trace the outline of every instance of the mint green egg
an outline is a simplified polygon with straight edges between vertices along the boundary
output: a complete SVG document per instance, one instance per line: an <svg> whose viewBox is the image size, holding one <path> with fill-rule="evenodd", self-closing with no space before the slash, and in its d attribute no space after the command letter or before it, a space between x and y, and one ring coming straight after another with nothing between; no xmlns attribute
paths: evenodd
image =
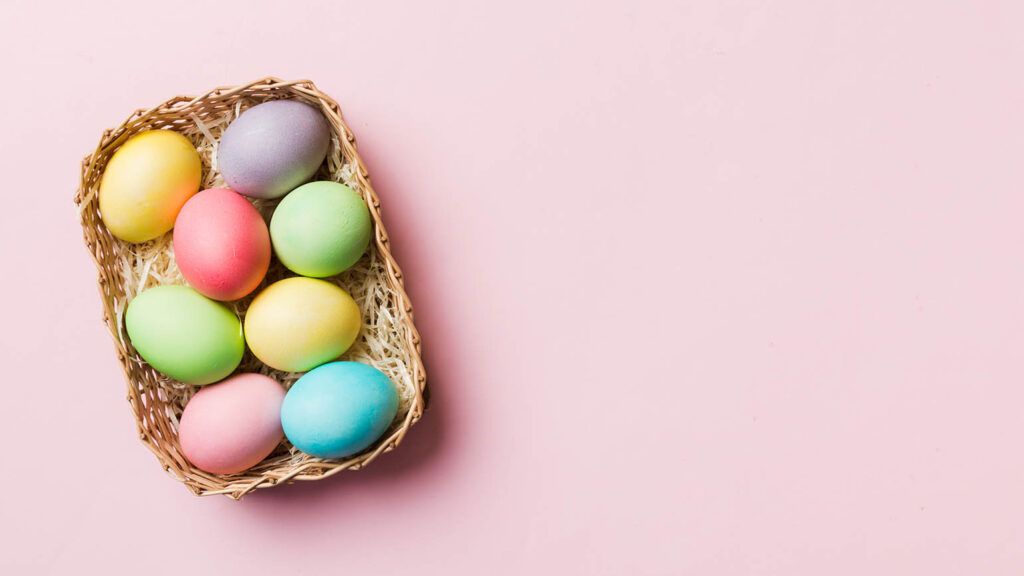
<svg viewBox="0 0 1024 576"><path fill-rule="evenodd" d="M241 322L235 314L223 304L207 298L191 288L184 286L159 286L144 291L129 303L125 317L126 328L130 341L142 358L158 371L178 381L195 385L203 385L219 381L233 372L241 361L245 346Z"/></svg>
<svg viewBox="0 0 1024 576"><path fill-rule="evenodd" d="M270 226L270 235L275 254L287 268L300 275L319 278L335 275L351 267L365 252L370 242L372 227L369 211L362 197L346 185L331 181L317 181L300 186L284 197L273 213Z"/></svg>

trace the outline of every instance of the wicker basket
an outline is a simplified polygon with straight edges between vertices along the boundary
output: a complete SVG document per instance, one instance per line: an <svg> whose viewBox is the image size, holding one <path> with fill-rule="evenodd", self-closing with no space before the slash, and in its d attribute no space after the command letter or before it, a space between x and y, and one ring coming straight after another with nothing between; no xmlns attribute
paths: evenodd
<svg viewBox="0 0 1024 576"><path fill-rule="evenodd" d="M177 96L149 110L138 110L116 128L104 132L94 152L83 160L80 187L74 199L80 211L85 243L96 263L105 322L111 334L128 383L128 401L135 416L141 441L156 455L164 469L198 495L224 494L236 500L255 489L271 487L297 480L319 480L344 470L358 470L398 445L411 426L421 418L426 402L426 376L420 353L420 338L413 322L412 306L404 290L402 274L390 251L388 238L380 214L380 203L357 152L354 135L344 121L337 103L308 81L284 82L276 78L265 78L242 86L218 88L198 97ZM154 285L184 283L174 261L170 235L137 246L115 239L101 222L97 190L102 173L109 158L127 138L147 129L172 129L187 135L197 147L204 162L203 189L223 183L216 169L216 136L244 109L264 101L287 98L302 100L320 109L332 127L332 145L316 179L329 179L345 183L362 194L369 207L375 230L375 241L356 267L331 280L350 291L362 309L364 325L358 341L343 358L367 362L386 372L398 386L402 399L398 416L384 436L365 452L344 460L325 460L300 453L285 440L267 459L246 472L229 475L208 474L192 466L180 453L177 435L178 417L195 388L173 381L153 370L137 353L125 335L122 316L127 302L142 290ZM239 370L265 372L288 386L300 375L274 372L247 352ZM276 260L263 285L290 274ZM256 206L267 218L277 201L256 202ZM242 317L251 297L233 305Z"/></svg>

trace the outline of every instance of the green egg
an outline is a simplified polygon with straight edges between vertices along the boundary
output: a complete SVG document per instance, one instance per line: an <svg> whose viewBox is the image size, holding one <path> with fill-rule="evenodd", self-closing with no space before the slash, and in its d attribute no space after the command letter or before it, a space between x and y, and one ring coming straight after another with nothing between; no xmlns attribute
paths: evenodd
<svg viewBox="0 0 1024 576"><path fill-rule="evenodd" d="M203 385L218 381L231 374L240 363L245 347L241 322L232 311L221 303L206 298L191 288L184 286L159 286L144 291L128 304L125 320L126 328L131 342L142 358L158 371L174 379L188 384Z"/></svg>
<svg viewBox="0 0 1024 576"><path fill-rule="evenodd" d="M289 269L303 276L321 278L337 274L354 265L365 252L370 242L372 227L369 211L362 197L350 188L342 184L328 181L317 181L300 186L287 195L275 209L270 226L270 235L274 251L280 261Z"/></svg>

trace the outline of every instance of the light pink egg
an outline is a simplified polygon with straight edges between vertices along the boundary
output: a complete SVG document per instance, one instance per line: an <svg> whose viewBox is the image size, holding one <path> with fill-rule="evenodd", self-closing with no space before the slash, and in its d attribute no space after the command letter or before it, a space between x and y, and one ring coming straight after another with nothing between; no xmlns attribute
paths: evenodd
<svg viewBox="0 0 1024 576"><path fill-rule="evenodd" d="M242 196L229 189L209 189L198 193L187 201L177 216L173 236L174 251L177 264L188 283L199 292L213 299L227 301L239 299L253 291L260 283L268 270L271 254L270 238L266 224L253 205Z"/></svg>
<svg viewBox="0 0 1024 576"><path fill-rule="evenodd" d="M229 378L219 383L202 387L187 403L179 423L179 440L182 452L193 465L209 473L226 474L240 472L252 467L268 456L283 439L280 411L285 394L284 388L272 378L257 373L243 373Z"/></svg>

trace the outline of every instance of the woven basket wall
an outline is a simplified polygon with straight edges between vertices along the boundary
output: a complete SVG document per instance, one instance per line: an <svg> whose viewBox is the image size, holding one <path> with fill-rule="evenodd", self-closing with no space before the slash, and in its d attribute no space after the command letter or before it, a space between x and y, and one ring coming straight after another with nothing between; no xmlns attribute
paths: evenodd
<svg viewBox="0 0 1024 576"><path fill-rule="evenodd" d="M197 495L224 494L236 500L258 488L267 488L298 480L320 480L344 470L358 470L398 445L411 426L419 420L426 406L426 374L421 360L419 335L414 325L412 305L403 288L402 272L390 252L389 240L380 215L380 203L356 149L354 135L344 121L337 103L308 81L284 82L275 78L265 78L242 86L218 88L198 97L177 96L149 110L137 110L120 125L104 132L94 152L83 159L80 186L74 199L80 210L85 243L97 266L104 321L113 337L115 350L127 380L128 398L142 442L153 452L166 471ZM114 238L101 222L97 190L103 170L112 154L131 136L149 129L171 129L187 135L200 151L204 164L203 189L222 182L215 169L216 135L243 110L260 102L284 98L301 100L322 110L333 131L329 153L316 178L344 182L362 194L372 215L375 241L355 269L330 279L353 293L363 312L364 325L358 341L343 358L367 362L385 371L399 388L402 401L395 423L375 445L357 456L340 460L325 460L300 453L285 440L272 455L247 472L229 475L208 474L192 466L181 454L177 437L177 423L184 405L197 388L178 383L154 371L137 353L124 334L123 313L127 302L141 290L157 284L184 283L177 274L169 235L144 245L132 245ZM275 373L261 364L247 351L239 370L269 373L288 387L300 375ZM146 268L138 273L140 253L166 254L169 269L158 274ZM275 261L263 284L254 295L268 283L291 274ZM277 201L255 203L266 218ZM253 296L233 304L241 317ZM111 384L103 382L90 382L97 387Z"/></svg>

